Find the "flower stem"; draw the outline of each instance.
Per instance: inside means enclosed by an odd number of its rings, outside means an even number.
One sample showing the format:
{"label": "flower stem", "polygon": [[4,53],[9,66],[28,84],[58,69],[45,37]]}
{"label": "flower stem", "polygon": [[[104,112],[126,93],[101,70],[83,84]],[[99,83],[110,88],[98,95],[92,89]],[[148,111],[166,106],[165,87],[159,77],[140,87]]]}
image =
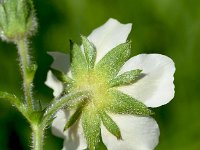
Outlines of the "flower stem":
{"label": "flower stem", "polygon": [[31,95],[32,89],[32,81],[28,79],[28,71],[30,64],[30,58],[28,52],[28,47],[27,40],[25,39],[21,39],[16,42],[18,50],[20,63],[21,68],[21,72],[23,80],[23,84],[24,96],[25,102],[28,107],[29,110],[33,111],[34,105],[33,106],[32,93]]}
{"label": "flower stem", "polygon": [[33,138],[32,136],[33,140],[32,138],[33,142],[33,145],[32,150],[43,150],[43,146],[44,132],[45,130],[39,125],[32,125],[33,136],[32,134]]}
{"label": "flower stem", "polygon": [[79,91],[81,92],[72,93],[60,98],[59,100],[53,100],[53,101],[49,106],[44,113],[42,120],[42,124],[41,124],[44,129],[49,123],[50,121],[51,123],[52,115],[53,117],[56,113],[57,112],[63,108],[70,105],[70,102],[79,102],[87,98],[88,98],[89,94],[89,92],[87,91]]}

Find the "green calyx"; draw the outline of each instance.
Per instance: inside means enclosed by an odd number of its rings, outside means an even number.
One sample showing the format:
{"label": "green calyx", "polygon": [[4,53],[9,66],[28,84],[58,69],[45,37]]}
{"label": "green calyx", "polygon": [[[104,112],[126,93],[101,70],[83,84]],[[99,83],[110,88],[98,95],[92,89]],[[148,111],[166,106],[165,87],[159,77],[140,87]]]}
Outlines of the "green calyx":
{"label": "green calyx", "polygon": [[142,70],[136,69],[138,70],[132,70],[124,73],[120,75],[119,75],[113,79],[112,80],[111,79],[109,83],[111,87],[124,85],[128,85],[139,79],[139,77],[141,74]]}
{"label": "green calyx", "polygon": [[88,69],[92,69],[94,67],[96,55],[96,50],[95,46],[86,38],[87,37],[81,36],[84,49],[85,57],[88,65]]}
{"label": "green calyx", "polygon": [[101,127],[100,129],[101,124],[101,120],[97,112],[94,107],[90,104],[83,110],[81,118],[82,124],[83,129],[85,137],[87,141],[87,143],[89,150],[96,150],[96,145],[100,142],[101,136]]}
{"label": "green calyx", "polygon": [[81,121],[85,137],[87,141],[88,147],[89,150],[93,150],[106,149],[101,136],[101,124],[105,126],[108,131],[112,134],[119,140],[124,139],[117,124],[112,118],[112,114],[132,115],[141,116],[147,116],[152,115],[152,111],[147,108],[143,103],[117,90],[117,87],[127,85],[133,84],[142,77],[142,70],[137,69],[129,71],[119,75],[118,74],[121,68],[124,64],[130,57],[131,51],[131,42],[127,42],[119,45],[107,53],[99,62],[95,62],[96,60],[96,56],[98,51],[95,47],[86,37],[82,36],[82,48],[76,44],[72,44],[71,55],[71,70],[72,78],[66,77],[66,74],[59,73],[55,73],[59,79],[65,83],[66,85],[70,85],[70,88],[67,88],[68,93],[72,92],[81,91],[89,91],[89,97],[83,101],[77,104],[72,102],[73,107],[68,107],[76,110],[69,119],[65,126],[64,130],[67,130],[69,128],[79,120]]}
{"label": "green calyx", "polygon": [[15,42],[21,39],[26,38],[31,35],[32,35],[35,30],[37,27],[37,23],[35,18],[35,14],[32,1],[30,0],[3,0],[1,1],[0,2],[0,37],[4,40],[8,41]]}
{"label": "green calyx", "polygon": [[122,139],[121,133],[119,128],[118,126],[106,112],[102,111],[100,112],[99,113],[99,114],[103,124],[109,132],[113,134],[116,138],[120,140],[121,139]]}

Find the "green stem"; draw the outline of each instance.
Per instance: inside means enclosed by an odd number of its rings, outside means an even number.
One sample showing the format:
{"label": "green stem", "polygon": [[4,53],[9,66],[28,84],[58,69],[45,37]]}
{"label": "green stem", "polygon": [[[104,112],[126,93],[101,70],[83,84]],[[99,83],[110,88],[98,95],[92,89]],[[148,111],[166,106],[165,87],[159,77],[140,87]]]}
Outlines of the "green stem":
{"label": "green stem", "polygon": [[43,150],[43,144],[44,136],[44,132],[45,130],[39,125],[32,125],[32,129],[33,133],[32,137],[33,135],[32,139],[33,137],[32,142],[33,140],[32,150]]}
{"label": "green stem", "polygon": [[49,123],[49,121],[50,123],[52,118],[56,113],[56,112],[65,107],[70,105],[71,101],[72,103],[77,102],[78,102],[86,98],[88,98],[89,94],[87,91],[80,91],[82,92],[78,92],[70,94],[69,94],[63,97],[58,100],[57,99],[52,102],[49,106],[44,113],[42,121],[42,125],[44,129]]}
{"label": "green stem", "polygon": [[29,110],[33,111],[34,107],[32,97],[32,81],[28,79],[28,73],[27,69],[28,71],[30,64],[30,58],[28,52],[28,46],[27,41],[26,39],[22,39],[18,41],[17,40],[17,44],[19,56],[20,62],[21,70],[23,81],[23,86],[25,102],[27,105],[29,109]]}
{"label": "green stem", "polygon": [[70,101],[79,101],[84,99],[88,97],[88,92],[79,92],[71,94],[70,94],[63,97],[58,100],[54,100],[50,106],[48,107],[44,113],[42,120],[37,123],[32,122],[31,125],[33,133],[33,150],[43,150],[43,146],[44,134],[46,128],[52,120],[57,111],[58,111],[62,108],[68,106],[66,105],[70,104]]}

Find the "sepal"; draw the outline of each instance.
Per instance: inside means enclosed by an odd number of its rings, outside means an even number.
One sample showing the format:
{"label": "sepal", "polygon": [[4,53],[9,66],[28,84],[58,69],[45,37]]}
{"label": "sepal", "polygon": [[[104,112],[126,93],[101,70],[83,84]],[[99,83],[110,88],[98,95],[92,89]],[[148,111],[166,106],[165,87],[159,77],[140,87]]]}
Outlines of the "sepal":
{"label": "sepal", "polygon": [[113,134],[118,140],[122,139],[120,130],[116,123],[112,120],[112,119],[106,112],[100,111],[99,114],[103,123],[103,124],[109,132]]}
{"label": "sepal", "polygon": [[55,69],[51,69],[52,73],[62,82],[68,84],[73,84],[74,80],[68,76],[64,73],[56,70]]}
{"label": "sepal", "polygon": [[90,42],[85,36],[81,36],[82,40],[82,42],[83,46],[86,59],[88,64],[88,68],[90,69],[94,68],[94,66],[96,58],[96,49],[93,43]]}
{"label": "sepal", "polygon": [[142,70],[136,69],[137,70],[132,70],[124,73],[120,75],[119,75],[113,79],[109,81],[110,88],[111,87],[120,86],[124,85],[128,85],[131,84],[138,79],[139,79],[139,77],[141,74]]}
{"label": "sepal", "polygon": [[74,113],[69,119],[66,124],[64,128],[64,131],[71,127],[80,117],[82,112],[82,107],[81,107],[77,108],[77,109]]}
{"label": "sepal", "polygon": [[100,73],[99,74],[100,76],[104,76],[107,80],[110,80],[114,78],[118,73],[120,69],[123,65],[129,58],[131,53],[131,42],[127,42],[122,44],[121,44],[114,48],[110,51],[99,61],[95,67],[95,70]]}
{"label": "sepal", "polygon": [[107,104],[104,109],[106,111],[116,114],[125,114],[141,116],[149,116],[153,114],[153,112],[146,106],[141,102],[135,99],[130,96],[123,93],[119,91],[114,89],[110,89],[109,91],[110,97]]}
{"label": "sepal", "polygon": [[81,48],[75,43],[73,43],[73,44],[72,48],[73,47],[71,51],[71,56],[72,54],[71,58],[72,58],[71,62],[72,60],[71,66],[71,70],[73,78],[74,79],[76,79],[80,77],[80,76],[84,76],[87,72],[88,71],[87,62],[85,57],[82,51],[81,52]]}
{"label": "sepal", "polygon": [[81,120],[82,121],[82,125],[84,133],[84,135],[86,139],[88,147],[89,150],[96,150],[96,146],[101,140],[101,129],[100,131],[101,122],[100,118],[98,114],[95,109],[90,107],[91,105],[90,103],[87,108],[84,108],[84,112],[83,110]]}

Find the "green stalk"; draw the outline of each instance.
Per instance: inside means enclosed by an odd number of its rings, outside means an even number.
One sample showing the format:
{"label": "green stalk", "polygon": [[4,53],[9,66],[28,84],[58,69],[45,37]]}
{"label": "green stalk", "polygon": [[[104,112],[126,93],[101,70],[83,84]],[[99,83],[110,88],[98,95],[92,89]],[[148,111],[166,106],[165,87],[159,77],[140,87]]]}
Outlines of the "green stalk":
{"label": "green stalk", "polygon": [[44,134],[45,129],[44,129],[39,125],[35,124],[37,125],[32,125],[32,131],[33,131],[32,135],[32,139],[33,143],[32,142],[33,145],[32,150],[43,150],[43,146]]}
{"label": "green stalk", "polygon": [[66,95],[66,96],[60,98],[59,100],[55,99],[49,106],[44,113],[42,120],[42,124],[43,128],[46,128],[47,124],[48,126],[50,121],[51,122],[52,116],[54,116],[57,112],[65,107],[69,106],[71,102],[78,102],[83,100],[87,98],[88,98],[89,94],[89,92],[87,91],[82,91],[78,92]]}
{"label": "green stalk", "polygon": [[42,118],[41,119],[38,123],[34,123],[34,121],[31,122],[31,124],[33,135],[32,139],[33,141],[33,150],[43,150],[44,134],[46,127],[50,125],[51,121],[52,121],[54,116],[61,108],[66,107],[69,103],[70,105],[70,101],[79,101],[84,99],[88,97],[88,92],[79,92],[71,94],[70,94],[63,97],[58,100],[54,100],[49,106],[44,113]]}
{"label": "green stalk", "polygon": [[[23,81],[24,102],[16,105],[20,106],[24,103],[24,107],[22,108],[27,108],[23,111],[21,106],[17,108],[22,112],[29,122],[31,126],[32,132],[32,150],[43,150],[44,134],[46,128],[52,121],[55,114],[61,109],[66,107],[72,103],[81,101],[88,97],[89,95],[88,91],[81,91],[74,93],[69,94],[62,97],[58,99],[53,100],[53,101],[45,111],[41,111],[38,101],[35,101],[32,96],[32,86],[36,68],[31,64],[29,55],[28,50],[28,44],[26,38],[16,41],[16,44],[18,49],[20,64]],[[1,93],[4,97],[5,93]]]}
{"label": "green stalk", "polygon": [[17,41],[16,44],[18,49],[19,57],[21,72],[23,80],[23,84],[24,100],[25,107],[27,107],[26,110],[26,117],[30,124],[32,129],[32,149],[35,150],[42,150],[43,148],[43,140],[45,128],[42,128],[40,124],[41,124],[39,114],[41,114],[40,110],[36,108],[38,108],[38,101],[35,101],[32,96],[32,89],[33,81],[36,69],[36,67],[35,67],[31,64],[29,55],[28,50],[28,43],[26,39],[25,38]]}
{"label": "green stalk", "polygon": [[18,50],[19,55],[19,59],[21,68],[21,72],[23,80],[23,84],[24,96],[25,102],[28,107],[29,110],[33,111],[34,107],[34,103],[32,97],[32,81],[28,79],[28,73],[27,71],[30,65],[30,58],[28,52],[28,46],[27,41],[26,39],[22,39],[16,42]]}

